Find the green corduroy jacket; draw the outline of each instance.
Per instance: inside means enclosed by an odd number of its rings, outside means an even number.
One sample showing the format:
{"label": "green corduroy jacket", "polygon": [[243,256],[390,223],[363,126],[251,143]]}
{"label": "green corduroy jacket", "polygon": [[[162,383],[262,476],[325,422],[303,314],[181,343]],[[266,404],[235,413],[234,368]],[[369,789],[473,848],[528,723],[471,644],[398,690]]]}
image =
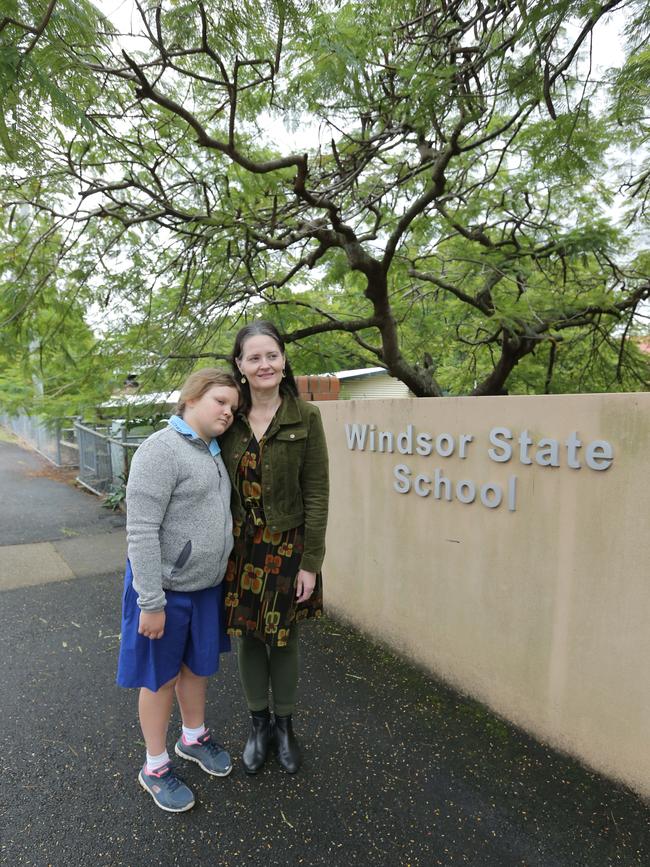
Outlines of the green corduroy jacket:
{"label": "green corduroy jacket", "polygon": [[[328,453],[319,409],[315,405],[286,394],[266,436],[261,465],[262,495],[266,522],[272,532],[281,532],[304,524],[304,551],[299,568],[312,572],[320,571],[324,556],[329,492]],[[244,519],[244,508],[239,494],[236,477],[237,467],[253,433],[245,416],[237,416],[231,427],[219,440],[223,459],[232,482],[232,513],[235,520]]]}

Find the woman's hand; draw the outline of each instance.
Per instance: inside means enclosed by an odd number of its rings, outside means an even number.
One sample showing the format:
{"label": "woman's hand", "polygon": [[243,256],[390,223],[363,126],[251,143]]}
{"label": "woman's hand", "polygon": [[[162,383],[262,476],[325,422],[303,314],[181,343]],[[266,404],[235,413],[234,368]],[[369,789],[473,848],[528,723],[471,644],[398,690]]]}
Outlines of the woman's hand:
{"label": "woman's hand", "polygon": [[298,603],[306,601],[310,598],[314,590],[316,582],[316,573],[306,571],[302,569],[298,571],[296,581],[296,600]]}
{"label": "woman's hand", "polygon": [[162,637],[164,633],[165,621],[165,609],[158,611],[145,611],[141,610],[140,615],[138,632],[145,637],[152,639],[158,639]]}

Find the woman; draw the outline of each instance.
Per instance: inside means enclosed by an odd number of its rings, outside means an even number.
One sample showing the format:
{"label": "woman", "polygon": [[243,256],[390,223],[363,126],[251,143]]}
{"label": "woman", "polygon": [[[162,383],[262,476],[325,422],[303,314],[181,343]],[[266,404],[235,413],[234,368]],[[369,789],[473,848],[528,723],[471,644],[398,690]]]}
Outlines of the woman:
{"label": "woman", "polygon": [[[237,418],[221,442],[224,460],[231,478],[235,542],[225,578],[226,629],[229,635],[237,636],[240,677],[251,716],[250,734],[243,753],[244,768],[250,775],[258,772],[266,760],[269,747],[272,743],[281,767],[291,774],[300,769],[301,753],[292,728],[299,669],[298,622],[322,615],[322,585],[320,571],[324,555],[328,499],[328,465],[325,438],[318,407],[299,399],[296,384],[285,354],[283,341],[272,322],[258,321],[243,327],[237,335],[232,357],[233,367],[241,381],[242,400]],[[270,685],[273,698],[274,722],[271,726],[268,697]]]}

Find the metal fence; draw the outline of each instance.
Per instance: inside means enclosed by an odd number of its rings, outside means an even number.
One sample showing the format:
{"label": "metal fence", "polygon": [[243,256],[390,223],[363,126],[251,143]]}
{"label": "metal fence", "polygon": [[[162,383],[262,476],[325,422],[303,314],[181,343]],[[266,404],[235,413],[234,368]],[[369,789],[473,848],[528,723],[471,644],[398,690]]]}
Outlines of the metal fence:
{"label": "metal fence", "polygon": [[79,474],[76,480],[96,494],[103,495],[115,492],[125,483],[133,454],[146,436],[137,437],[129,436],[126,430],[122,430],[120,437],[110,435],[108,428],[94,427],[76,421],[74,426],[79,452]]}
{"label": "metal fence", "polygon": [[14,416],[0,414],[0,421],[15,434],[31,444],[40,454],[59,467],[73,468],[79,466],[78,447],[75,437],[74,418],[65,418],[52,421],[47,421],[38,417],[21,414]]}
{"label": "metal fence", "polygon": [[125,484],[133,454],[146,435],[136,436],[131,434],[124,428],[116,435],[112,435],[109,428],[83,423],[79,418],[61,419],[54,421],[47,421],[23,414],[12,416],[0,413],[0,422],[22,439],[28,442],[43,456],[59,467],[78,468],[77,481],[99,496],[113,493]]}

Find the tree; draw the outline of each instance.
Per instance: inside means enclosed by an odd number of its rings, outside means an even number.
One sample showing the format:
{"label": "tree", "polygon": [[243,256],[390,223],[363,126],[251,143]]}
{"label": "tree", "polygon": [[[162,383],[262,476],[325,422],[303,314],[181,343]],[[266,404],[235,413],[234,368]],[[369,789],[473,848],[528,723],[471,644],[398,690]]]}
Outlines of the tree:
{"label": "tree", "polygon": [[92,101],[96,91],[93,80],[85,76],[86,64],[113,29],[88,0],[1,0],[0,5],[0,148],[14,165],[35,170],[42,168],[47,158],[46,144],[62,145],[65,128],[80,128],[91,134],[92,128],[84,113],[85,105]]}
{"label": "tree", "polygon": [[[0,343],[0,392],[4,409],[12,412],[28,406],[45,415],[62,416],[91,409],[104,400],[114,382],[112,371],[106,364],[105,346],[93,333],[85,320],[85,310],[79,299],[79,288],[75,284],[75,275],[68,272],[60,258],[63,239],[51,229],[46,218],[34,219],[16,212],[13,217],[13,235],[9,238],[0,231],[0,319],[5,325]],[[113,364],[119,364],[119,353],[112,349]],[[35,247],[32,239],[40,236],[40,241]]]}
{"label": "tree", "polygon": [[[97,93],[83,115],[94,131],[90,137],[82,126],[59,155],[56,170],[68,184],[64,196],[32,189],[25,196],[38,212],[73,226],[75,259],[100,272],[106,306],[121,298],[129,325],[114,323],[142,348],[142,364],[166,366],[223,356],[227,339],[242,316],[271,310],[291,343],[325,345],[328,337],[360,357],[383,365],[420,396],[447,393],[497,394],[523,379],[513,374],[524,359],[543,369],[545,391],[578,341],[592,366],[617,340],[620,359],[605,387],[642,380],[647,372],[627,344],[650,290],[643,249],[632,256],[626,231],[607,213],[617,182],[607,172],[612,147],[629,133],[631,121],[605,106],[586,65],[591,34],[608,13],[646,15],[643,3],[598,2],[517,3],[513,0],[421,2],[275,3],[177,2],[140,10],[144,35],[136,50],[113,47],[84,62]],[[312,146],[300,153],[274,145],[270,131],[278,119],[319,122]],[[64,207],[72,184],[77,192],[74,208]]]}
{"label": "tree", "polygon": [[647,228],[650,217],[650,161],[648,150],[650,139],[650,49],[649,41],[650,29],[650,8],[645,4],[636,16],[630,16],[626,28],[628,43],[626,60],[622,68],[612,72],[612,90],[614,97],[611,107],[611,121],[625,131],[623,141],[630,146],[631,156],[639,155],[630,177],[624,179],[624,187],[629,194],[628,224],[641,223]]}

